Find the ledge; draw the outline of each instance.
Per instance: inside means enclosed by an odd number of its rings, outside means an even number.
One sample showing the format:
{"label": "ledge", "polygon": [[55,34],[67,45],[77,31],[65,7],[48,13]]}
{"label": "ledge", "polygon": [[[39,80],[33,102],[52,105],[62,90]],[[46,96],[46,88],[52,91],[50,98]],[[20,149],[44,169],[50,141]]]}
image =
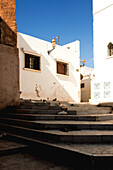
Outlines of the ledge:
{"label": "ledge", "polygon": [[23,68],[23,70],[28,71],[36,72],[41,73],[41,70],[30,69],[28,68]]}
{"label": "ledge", "polygon": [[55,74],[58,76],[69,78],[69,75],[59,74]]}

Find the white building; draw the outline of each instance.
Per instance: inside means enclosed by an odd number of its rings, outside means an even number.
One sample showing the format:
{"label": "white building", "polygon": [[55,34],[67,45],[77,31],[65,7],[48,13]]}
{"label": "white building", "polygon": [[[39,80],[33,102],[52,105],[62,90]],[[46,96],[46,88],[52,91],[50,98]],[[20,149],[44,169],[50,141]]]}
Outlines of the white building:
{"label": "white building", "polygon": [[[52,100],[56,98],[61,101],[80,102],[80,52],[79,41],[76,41],[69,44],[67,44],[63,46],[57,45],[55,49],[51,51],[51,50],[52,48],[51,43],[31,36],[20,33],[18,33],[18,46],[19,50],[20,68],[20,84],[21,98],[28,99],[36,99],[38,100],[43,99],[47,99]],[[48,54],[49,49],[51,52]]]}
{"label": "white building", "polygon": [[91,82],[93,74],[93,70],[95,69],[89,67],[83,66],[80,68],[81,78],[82,76],[81,83],[81,102],[89,102],[89,101],[91,98]]}
{"label": "white building", "polygon": [[113,16],[113,0],[93,0],[93,16],[94,24],[93,22],[94,40],[94,62],[95,74],[95,78],[92,82],[92,102],[106,102],[113,101],[113,79],[112,75],[113,69],[113,24],[112,20]]}

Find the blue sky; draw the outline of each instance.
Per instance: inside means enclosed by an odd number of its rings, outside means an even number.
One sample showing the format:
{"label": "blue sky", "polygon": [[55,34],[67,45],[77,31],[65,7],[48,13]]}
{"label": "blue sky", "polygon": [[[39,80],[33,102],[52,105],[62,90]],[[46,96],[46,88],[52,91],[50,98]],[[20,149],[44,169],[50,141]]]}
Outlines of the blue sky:
{"label": "blue sky", "polygon": [[86,66],[91,67],[93,67],[93,62],[88,62],[93,59],[93,29],[92,8],[92,0],[28,0],[16,0],[16,4],[17,24],[17,31],[20,32],[37,37],[38,38],[51,42],[51,41],[53,37],[57,37],[59,35],[60,39],[59,40],[60,45],[62,45],[78,40],[80,41],[80,45],[81,51],[80,50],[81,61],[84,57],[86,61]]}

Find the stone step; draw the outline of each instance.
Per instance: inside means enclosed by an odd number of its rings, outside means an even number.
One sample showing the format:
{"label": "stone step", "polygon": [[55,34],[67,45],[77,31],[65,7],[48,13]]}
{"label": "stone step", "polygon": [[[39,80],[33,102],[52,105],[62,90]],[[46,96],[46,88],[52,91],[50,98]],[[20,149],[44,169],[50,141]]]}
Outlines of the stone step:
{"label": "stone step", "polygon": [[6,134],[9,133],[22,136],[24,137],[28,137],[31,138],[32,136],[32,139],[39,139],[43,141],[60,142],[59,137],[58,135],[52,134],[50,132],[50,134],[45,131],[41,130],[32,129],[18,126],[10,125],[2,123],[0,123],[0,127]]}
{"label": "stone step", "polygon": [[20,109],[27,109],[25,108],[29,109],[33,109],[40,110],[38,109],[43,110],[48,110],[50,106],[48,105],[43,105],[45,106],[41,105],[43,106],[30,105],[21,105],[17,108]]}
{"label": "stone step", "polygon": [[9,125],[0,123],[0,127],[6,134],[9,133],[22,136],[24,137],[28,137],[30,138],[32,133],[32,139],[36,139],[48,142],[55,143],[72,143],[70,144],[79,143],[98,143],[112,143],[113,141],[113,131],[94,131],[83,130],[79,131],[69,131],[67,132],[51,130],[38,130],[26,128],[22,127],[14,126]]}
{"label": "stone step", "polygon": [[112,107],[113,109],[113,102],[106,102],[102,103],[99,103],[99,107]]}
{"label": "stone step", "polygon": [[112,108],[110,107],[93,107],[95,108],[91,107],[77,107],[69,106],[68,109],[70,110],[83,111],[90,111],[95,110],[100,111],[102,110],[109,111],[107,110],[112,111]]}
{"label": "stone step", "polygon": [[[87,130],[73,131],[63,132],[65,131],[51,130],[45,130],[44,132],[48,133],[49,134],[54,135],[52,134],[59,136],[59,140],[58,140],[61,144],[62,142],[65,143],[72,143],[70,144],[77,143],[85,143],[83,144],[93,143],[97,144],[98,143],[102,144],[102,143],[104,144],[105,143],[109,144],[107,143],[113,143],[113,131],[111,130],[107,131],[109,130]],[[52,140],[54,141],[55,139],[53,138]]]}
{"label": "stone step", "polygon": [[[13,140],[19,141],[29,145],[32,146],[30,150],[30,152],[37,153],[37,155],[41,155],[39,154],[46,156],[46,158],[51,156],[52,157],[48,160],[59,160],[60,164],[62,161],[64,166],[65,164],[67,168],[69,164],[73,169],[79,168],[81,170],[109,170],[113,169],[113,163],[112,165],[113,159],[113,146],[112,144],[106,145],[96,144],[98,145],[92,144],[72,144],[74,145],[66,144],[52,144],[48,142],[43,142],[39,140],[34,140],[30,138],[26,137],[22,137],[18,135],[13,135],[9,133],[8,136],[9,137]],[[59,170],[63,168],[56,167],[58,168],[53,167],[49,169],[57,169]],[[49,152],[49,156],[48,154]]]}
{"label": "stone step", "polygon": [[[46,104],[48,105],[37,105],[39,106],[35,105],[31,104],[33,105],[22,105],[14,107],[13,108],[16,109],[28,109],[41,110],[61,110],[62,108],[63,107],[57,106],[53,106]],[[11,109],[12,111],[12,107]]]}
{"label": "stone step", "polygon": [[[15,112],[17,113],[30,114],[47,114],[54,115],[58,115],[58,113],[62,110],[43,110],[29,109],[16,109]],[[76,111],[71,110],[67,110],[69,111],[65,111],[69,114],[72,115],[76,115]],[[13,112],[14,112],[14,111],[13,110]]]}
{"label": "stone step", "polygon": [[89,104],[75,103],[71,103],[66,105],[70,107],[71,105],[71,107],[82,108],[90,108],[94,109],[101,106],[97,105],[98,104]]}
{"label": "stone step", "polygon": [[60,102],[58,101],[49,101],[43,100],[45,101],[25,101],[21,102],[23,101],[20,102],[20,106],[59,106],[60,104]]}
{"label": "stone step", "polygon": [[106,103],[102,104],[100,103],[99,105],[91,104],[85,103],[87,104],[79,103],[72,103],[72,104],[67,102],[59,101],[46,101],[32,100],[34,101],[28,100],[21,100],[21,106],[57,106],[64,105],[68,107],[81,109],[96,109],[96,108],[100,109],[98,108],[102,109],[100,108],[108,109],[112,108],[112,104],[111,103],[107,103],[106,105]]}
{"label": "stone step", "polygon": [[[69,145],[71,144],[67,144],[61,143],[63,144],[57,143],[56,144],[54,143],[44,142],[44,141],[33,139],[29,137],[23,137],[19,135],[15,135],[10,133],[7,133],[7,137],[8,136],[12,139],[14,140],[15,139],[19,141],[19,142],[21,141],[23,143],[30,145],[30,144],[34,145],[35,149],[39,147],[38,146],[45,149],[45,146],[50,147],[50,151],[51,150],[55,148],[59,148],[59,151],[64,150],[62,151],[67,151],[68,153],[68,151],[73,153],[73,156],[71,154],[71,159],[72,159],[75,154],[80,160],[80,155],[86,156],[87,157],[88,155],[88,159],[91,155],[91,159],[93,158],[92,162],[94,166],[94,160],[95,158],[98,159],[99,162],[99,159],[102,164],[101,159],[104,160],[109,159],[109,158],[113,160],[113,144],[103,144],[105,145],[101,144],[75,144]],[[74,163],[76,163],[75,165],[78,163],[76,162]],[[96,168],[95,170],[97,170]],[[38,153],[38,150],[37,151]],[[86,159],[85,160],[86,162]],[[112,164],[112,161],[111,162]],[[83,169],[83,166],[82,167]]]}
{"label": "stone step", "polygon": [[7,118],[1,118],[0,121],[0,123],[4,123],[5,121],[5,124],[9,124],[17,126],[26,127],[34,129],[50,130],[59,129],[67,129],[72,131],[75,130],[87,130],[85,129],[90,130],[113,130],[113,120],[111,121],[97,121],[99,122],[91,121],[33,121],[23,120]]}
{"label": "stone step", "polygon": [[67,115],[69,114],[63,115],[54,115],[40,114],[42,115],[38,114],[29,114],[13,113],[2,113],[1,112],[0,117],[4,117],[17,119],[30,120],[47,120],[45,121],[50,120],[73,120],[78,121],[76,120],[81,121],[98,121],[113,120],[113,114],[104,114],[88,115]]}
{"label": "stone step", "polygon": [[41,129],[65,129],[65,128],[73,131],[74,130],[82,130],[86,129],[91,130],[113,130],[113,121],[103,121],[99,122],[91,121],[34,121],[34,122],[39,124],[39,126],[36,127],[39,127],[40,126]]}
{"label": "stone step", "polygon": [[[106,114],[113,113],[109,110],[98,110],[84,111],[79,111],[71,110],[67,110],[66,112],[71,115],[74,115],[72,114],[77,115],[84,115],[99,114]],[[16,109],[15,112],[20,113],[26,113],[41,114],[57,114],[62,110],[43,110],[29,109]]]}
{"label": "stone step", "polygon": [[[71,110],[79,112],[105,112],[103,113],[108,112],[112,112],[112,109],[108,107],[102,107],[88,108],[74,107],[67,107],[67,110]],[[22,105],[23,106],[18,106],[17,109],[26,109],[41,110],[61,110],[65,107],[61,106],[63,107],[59,106],[45,106],[47,105],[43,106],[34,106],[36,105],[30,106],[31,105],[26,106]]]}
{"label": "stone step", "polygon": [[46,103],[40,102],[41,103],[34,102],[30,102],[24,103],[25,102],[21,103],[20,102],[20,106],[30,106],[28,105],[35,106],[50,106],[50,103]]}
{"label": "stone step", "polygon": [[80,115],[86,115],[90,114],[88,115],[95,114],[106,114],[109,113],[107,114],[112,113],[111,110],[82,110],[84,111],[79,110],[75,112],[77,113],[75,114]]}

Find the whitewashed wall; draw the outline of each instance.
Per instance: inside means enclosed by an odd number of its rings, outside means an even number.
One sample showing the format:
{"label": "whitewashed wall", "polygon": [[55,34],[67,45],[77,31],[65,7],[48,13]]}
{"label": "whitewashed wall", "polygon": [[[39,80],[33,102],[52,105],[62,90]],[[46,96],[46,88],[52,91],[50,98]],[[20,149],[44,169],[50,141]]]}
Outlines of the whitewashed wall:
{"label": "whitewashed wall", "polygon": [[91,81],[92,77],[90,76],[94,73],[93,72],[94,69],[89,67],[83,66],[82,68],[81,66],[81,71],[80,71],[83,77],[82,81],[81,79],[81,84],[84,83],[84,87],[82,88],[81,89],[81,101],[84,102],[89,102],[89,101],[91,98]]}
{"label": "whitewashed wall", "polygon": [[[50,55],[48,55],[47,51],[51,49],[52,49],[51,44],[49,42],[41,40],[37,38],[20,33],[18,33],[18,46],[19,50],[20,66],[20,85],[21,97],[25,99],[45,99],[49,98],[51,100],[55,98],[59,99],[58,100],[79,102],[80,100],[80,60],[79,55],[80,57],[80,52],[79,41],[76,41],[68,45],[66,45],[70,47],[68,50],[66,46],[61,46],[57,45],[55,49],[55,50],[52,51]],[[24,52],[27,52],[36,55],[40,55],[41,59],[41,71],[36,71],[28,69],[25,69],[25,56]],[[56,61],[60,61],[65,62],[69,64],[69,76],[65,75],[60,75],[56,73]],[[40,98],[37,95],[36,90],[36,86],[39,93]]]}
{"label": "whitewashed wall", "polygon": [[113,0],[107,0],[109,1],[101,0],[93,0],[93,16],[94,24],[93,22],[94,41],[94,61],[95,75],[95,79],[92,80],[92,103],[93,101],[97,102],[96,101],[100,102],[113,101],[113,95],[112,88],[113,90],[113,85],[112,81],[113,81],[112,75],[113,69],[113,56],[109,57],[107,51],[107,46],[111,41],[113,44],[113,24],[112,20],[113,16]]}

